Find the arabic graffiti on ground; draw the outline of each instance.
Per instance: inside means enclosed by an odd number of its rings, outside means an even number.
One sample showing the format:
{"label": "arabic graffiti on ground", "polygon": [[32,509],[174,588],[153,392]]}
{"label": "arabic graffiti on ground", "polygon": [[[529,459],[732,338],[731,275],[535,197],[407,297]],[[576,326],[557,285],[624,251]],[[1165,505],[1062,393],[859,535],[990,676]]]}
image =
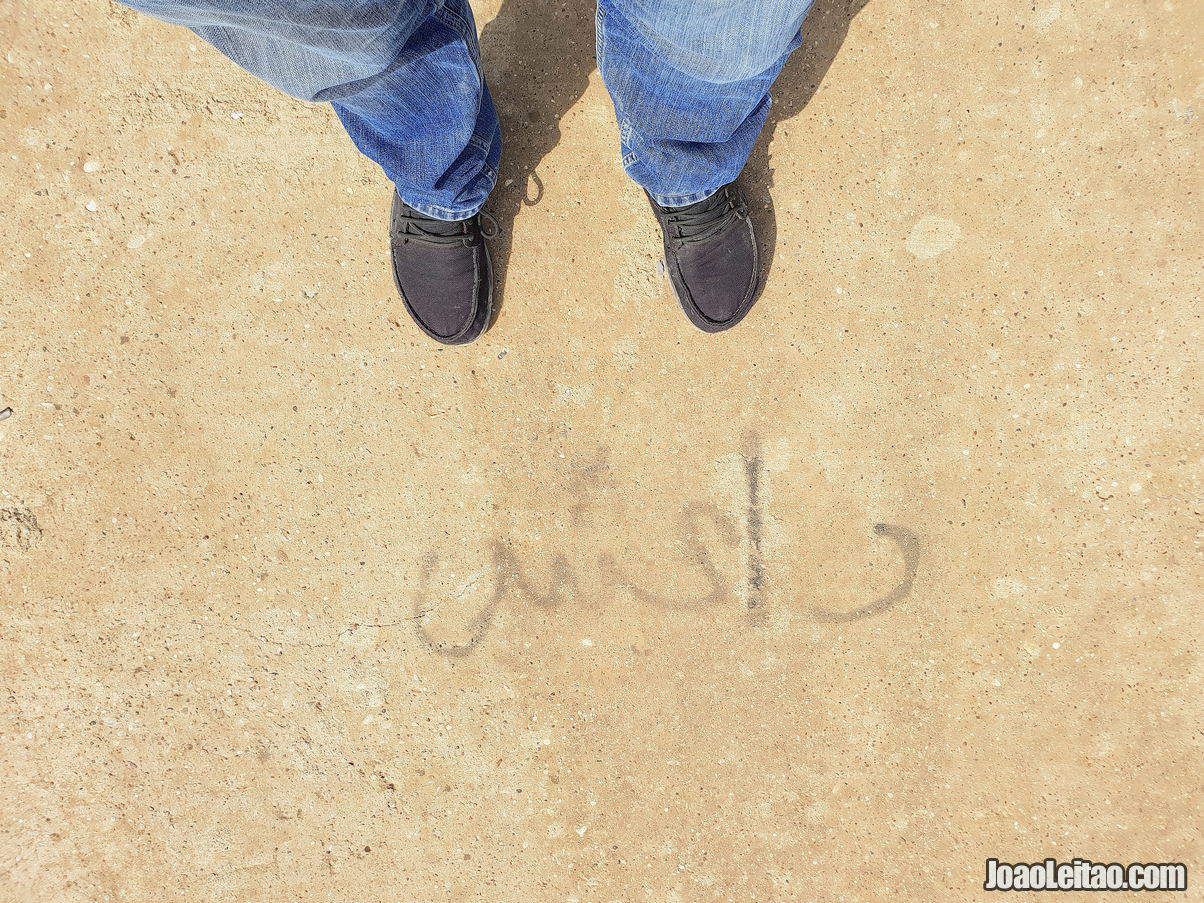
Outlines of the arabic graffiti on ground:
{"label": "arabic graffiti on ground", "polygon": [[[736,603],[746,607],[751,624],[763,624],[766,618],[768,573],[764,555],[765,496],[766,472],[759,440],[750,436],[742,455],[745,496],[742,530],[733,517],[706,503],[686,503],[677,514],[688,557],[707,588],[688,602],[654,593],[618,564],[610,552],[599,553],[595,562],[599,576],[613,588],[625,590],[642,603],[665,610],[704,608]],[[439,560],[431,553],[420,565],[412,621],[422,644],[435,653],[452,657],[468,656],[483,641],[501,604],[508,600],[550,610],[569,603],[576,595],[579,580],[565,553],[557,552],[543,578],[546,590],[539,589],[510,545],[496,538],[488,545],[492,588],[484,604],[465,626],[465,637],[455,642],[440,641],[429,630],[438,606],[432,582]],[[874,535],[891,540],[901,555],[904,574],[900,581],[888,594],[847,611],[813,606],[804,609],[817,623],[845,623],[881,615],[905,600],[912,590],[921,553],[920,542],[914,531],[898,524],[876,523],[872,528]],[[715,537],[729,548],[742,549],[742,572],[736,581],[723,573],[701,537],[704,525],[713,527]],[[589,480],[596,480],[601,464],[587,468]],[[476,587],[473,582],[460,590],[463,596]]]}

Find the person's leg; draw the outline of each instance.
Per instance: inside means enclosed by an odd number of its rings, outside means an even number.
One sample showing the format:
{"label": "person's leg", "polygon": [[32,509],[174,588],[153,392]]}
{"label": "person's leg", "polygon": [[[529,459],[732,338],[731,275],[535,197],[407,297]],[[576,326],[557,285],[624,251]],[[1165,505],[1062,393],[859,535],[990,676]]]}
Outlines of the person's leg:
{"label": "person's leg", "polygon": [[768,115],[770,87],[799,41],[799,33],[811,0],[598,0],[597,49],[599,68],[614,103],[620,131],[622,162],[628,174],[662,206],[681,207],[700,201],[737,178]]}
{"label": "person's leg", "polygon": [[251,73],[299,99],[330,102],[357,147],[382,167],[408,206],[440,220],[462,220],[478,212],[495,181],[501,144],[498,120],[480,71],[476,32],[467,0],[125,0],[129,5],[162,20],[185,26]]}
{"label": "person's leg", "polygon": [[470,343],[488,327],[493,307],[493,274],[477,214],[495,182],[501,144],[498,119],[481,74],[475,26],[467,0],[125,0],[129,5],[169,22],[186,26],[257,77],[301,99],[330,102],[357,148],[380,165],[396,186],[390,222],[391,264],[395,283],[408,312],[427,335],[446,344]]}
{"label": "person's leg", "polygon": [[768,114],[770,87],[799,39],[799,31],[811,0],[598,0],[597,55],[600,70],[613,101],[618,119],[623,167],[648,195],[662,231],[667,272],[677,298],[690,321],[706,332],[720,332],[739,323],[754,303],[760,282],[759,248],[743,197],[736,183]]}

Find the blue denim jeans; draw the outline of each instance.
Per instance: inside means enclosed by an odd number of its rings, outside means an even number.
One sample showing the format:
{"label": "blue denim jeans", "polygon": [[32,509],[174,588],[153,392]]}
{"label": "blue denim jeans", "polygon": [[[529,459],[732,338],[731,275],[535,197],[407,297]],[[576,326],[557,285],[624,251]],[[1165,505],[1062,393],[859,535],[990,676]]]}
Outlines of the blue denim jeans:
{"label": "blue denim jeans", "polygon": [[[496,180],[501,148],[499,121],[481,72],[476,28],[467,0],[125,0],[130,5],[163,20],[185,26],[256,76],[298,98],[329,102],[357,147],[382,167],[404,201],[425,214],[447,220],[464,219],[480,209]],[[661,205],[682,206],[703,199],[738,176],[767,117],[770,87],[799,39],[800,29],[811,0],[597,0],[597,60],[617,113],[623,166]]]}

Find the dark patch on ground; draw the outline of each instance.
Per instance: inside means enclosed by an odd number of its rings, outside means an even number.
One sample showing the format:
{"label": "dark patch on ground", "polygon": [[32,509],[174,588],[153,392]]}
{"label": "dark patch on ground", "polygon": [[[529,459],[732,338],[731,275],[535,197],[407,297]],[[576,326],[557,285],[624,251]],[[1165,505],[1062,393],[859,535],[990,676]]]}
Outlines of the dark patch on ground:
{"label": "dark patch on ground", "polygon": [[12,508],[0,508],[0,545],[26,551],[41,538],[43,531],[31,509],[27,507],[16,507]]}
{"label": "dark patch on ground", "polygon": [[760,620],[764,614],[760,609],[764,601],[763,591],[765,575],[762,546],[764,521],[762,493],[764,465],[758,438],[751,435],[747,441],[744,459],[748,487],[747,522],[748,553],[747,558],[747,577],[748,591],[747,606],[754,620]]}
{"label": "dark patch on ground", "polygon": [[904,568],[904,579],[889,593],[878,600],[856,609],[846,612],[813,607],[808,612],[819,621],[831,623],[843,623],[858,620],[880,614],[895,606],[910,594],[917,569],[920,553],[920,545],[918,537],[909,529],[903,526],[879,523],[872,528],[876,534],[890,538],[896,543],[903,558]]}

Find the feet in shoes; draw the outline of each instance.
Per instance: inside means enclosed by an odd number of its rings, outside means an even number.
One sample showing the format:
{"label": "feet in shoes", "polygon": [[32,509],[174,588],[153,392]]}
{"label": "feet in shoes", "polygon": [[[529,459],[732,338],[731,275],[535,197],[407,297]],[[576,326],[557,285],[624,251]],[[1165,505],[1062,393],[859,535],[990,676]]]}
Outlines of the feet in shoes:
{"label": "feet in shoes", "polygon": [[676,296],[690,321],[701,330],[712,333],[732,328],[745,316],[754,302],[759,280],[759,261],[757,243],[744,199],[734,181],[704,200],[684,207],[663,207],[650,198],[654,213],[662,229],[666,268]]}
{"label": "feet in shoes", "polygon": [[[408,312],[425,334],[442,343],[452,345],[470,343],[486,330],[493,316],[494,284],[492,268],[481,224],[481,213],[462,221],[445,221],[427,217],[410,207],[394,194],[390,233],[394,280]],[[676,296],[690,321],[702,331],[713,333],[732,328],[747,314],[755,299],[760,276],[757,244],[745,202],[734,181],[704,200],[685,207],[664,207],[649,199],[662,230],[666,267]]]}
{"label": "feet in shoes", "polygon": [[477,338],[488,326],[493,313],[494,283],[492,268],[481,225],[481,214],[459,221],[444,221],[425,216],[407,205],[394,193],[390,229],[392,267],[395,283],[407,310],[424,333],[439,342],[450,345],[466,344]]}

